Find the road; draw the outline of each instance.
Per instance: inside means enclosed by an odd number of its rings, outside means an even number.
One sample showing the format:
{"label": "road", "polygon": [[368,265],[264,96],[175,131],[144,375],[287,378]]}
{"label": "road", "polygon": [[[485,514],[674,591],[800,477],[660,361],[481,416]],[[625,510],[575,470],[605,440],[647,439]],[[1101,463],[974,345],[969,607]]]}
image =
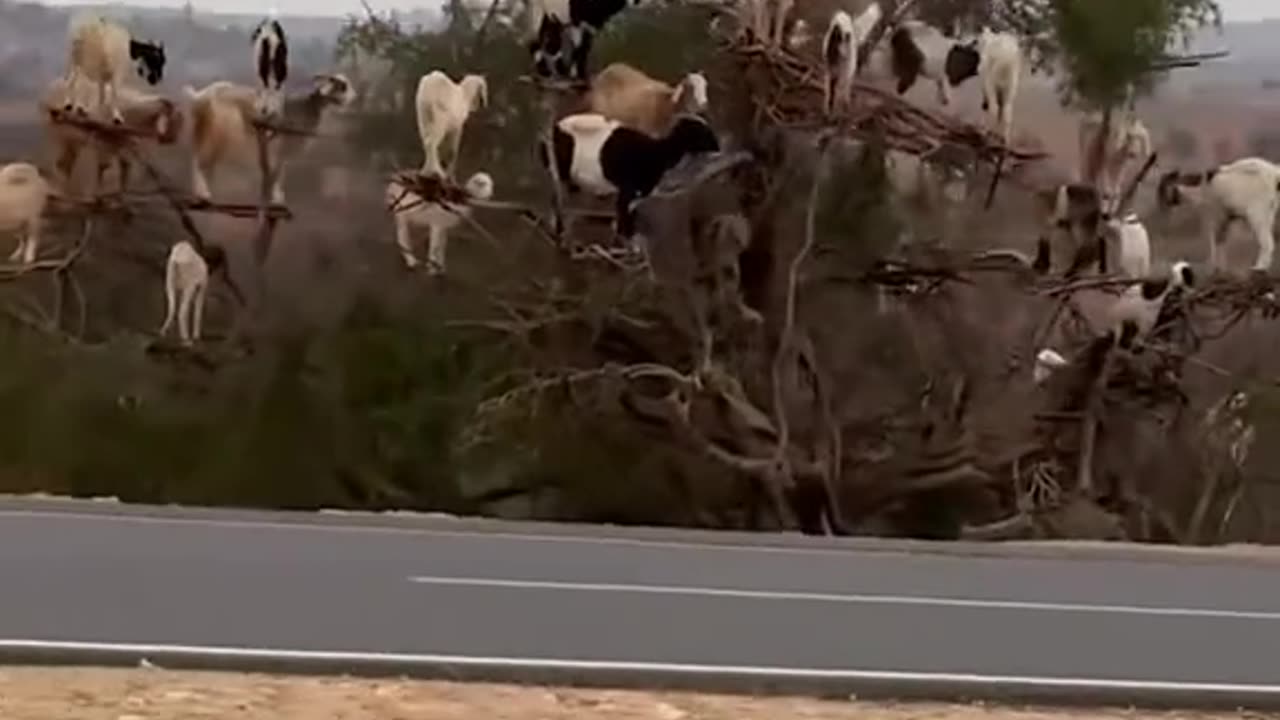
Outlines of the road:
{"label": "road", "polygon": [[364,516],[140,509],[96,503],[7,500],[0,510],[0,661],[135,663],[146,656],[160,665],[339,670],[496,678],[517,678],[815,690],[844,693],[1131,702],[1146,704],[1280,705],[1280,676],[1274,659],[1280,637],[1280,563],[1175,560],[1102,551],[1081,556],[940,554],[908,545],[795,538],[728,544],[702,532],[578,530],[419,518],[375,519]]}

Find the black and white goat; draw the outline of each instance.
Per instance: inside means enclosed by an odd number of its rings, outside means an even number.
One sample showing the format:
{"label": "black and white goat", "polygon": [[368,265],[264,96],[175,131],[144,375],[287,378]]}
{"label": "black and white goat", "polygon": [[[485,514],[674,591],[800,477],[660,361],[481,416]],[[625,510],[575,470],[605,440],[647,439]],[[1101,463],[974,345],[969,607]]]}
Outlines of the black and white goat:
{"label": "black and white goat", "polygon": [[261,85],[261,96],[258,106],[259,113],[266,117],[276,116],[281,110],[283,105],[283,89],[288,73],[288,48],[286,36],[282,26],[274,16],[263,20],[252,32],[253,60],[256,75]]}
{"label": "black and white goat", "polygon": [[121,25],[90,12],[82,12],[73,16],[70,22],[68,67],[64,76],[68,89],[68,99],[63,111],[88,115],[84,107],[75,102],[78,82],[88,82],[96,84],[98,91],[98,108],[107,111],[113,123],[123,124],[124,119],[117,105],[117,90],[129,76],[130,69],[152,87],[162,81],[166,58],[163,44],[137,40]]}
{"label": "black and white goat", "polygon": [[963,42],[922,21],[912,20],[901,23],[890,35],[888,42],[889,70],[895,79],[897,92],[904,95],[922,76],[934,82],[937,88],[939,102],[945,106],[950,105],[952,88],[958,87],[971,78],[978,77],[982,84],[982,109],[1007,143],[1012,135],[1013,110],[1023,66],[1023,55],[1017,37],[1005,32],[996,32],[984,27],[976,38]]}
{"label": "black and white goat", "polygon": [[855,19],[843,10],[837,10],[830,20],[823,44],[823,52],[827,76],[825,86],[825,108],[828,114],[833,114],[836,108],[848,102],[854,77],[857,73],[859,48],[867,38],[871,29],[882,17],[882,11],[878,2],[873,2]]}
{"label": "black and white goat", "polygon": [[558,121],[553,129],[551,147],[542,142],[543,163],[554,163],[556,175],[570,194],[583,190],[598,197],[616,196],[616,222],[618,234],[627,239],[634,235],[635,223],[632,203],[652,192],[665,174],[687,156],[720,151],[720,145],[715,133],[705,121],[693,116],[680,117],[665,136],[657,139],[596,113],[581,113],[567,116]]}
{"label": "black and white goat", "polygon": [[595,34],[599,32],[609,20],[629,7],[641,4],[645,0],[528,0],[531,38],[528,48],[533,57],[535,72],[541,77],[548,78],[558,76],[582,82],[588,79],[588,65]]}
{"label": "black and white goat", "polygon": [[1230,225],[1238,219],[1248,224],[1258,246],[1258,253],[1253,267],[1254,271],[1268,271],[1272,265],[1275,243],[1273,226],[1280,203],[1280,166],[1262,158],[1248,157],[1198,173],[1167,172],[1160,178],[1157,194],[1160,205],[1167,209],[1186,203],[1195,207],[1199,212],[1203,234],[1209,245],[1208,263],[1212,271],[1219,267],[1219,246],[1225,242]]}
{"label": "black and white goat", "polygon": [[1044,240],[1064,231],[1071,239],[1070,246],[1073,258],[1065,276],[1071,277],[1090,265],[1096,264],[1100,272],[1107,272],[1105,240],[1102,233],[1104,223],[1110,219],[1104,210],[1101,194],[1092,186],[1079,183],[1067,183],[1053,186],[1036,194],[1044,222],[1041,239]]}
{"label": "black and white goat", "polygon": [[1111,306],[1108,312],[1109,330],[1118,346],[1127,349],[1132,348],[1135,343],[1146,338],[1159,324],[1167,303],[1185,290],[1194,287],[1195,277],[1189,264],[1183,260],[1173,264],[1166,278],[1148,279],[1136,285],[1129,286]]}

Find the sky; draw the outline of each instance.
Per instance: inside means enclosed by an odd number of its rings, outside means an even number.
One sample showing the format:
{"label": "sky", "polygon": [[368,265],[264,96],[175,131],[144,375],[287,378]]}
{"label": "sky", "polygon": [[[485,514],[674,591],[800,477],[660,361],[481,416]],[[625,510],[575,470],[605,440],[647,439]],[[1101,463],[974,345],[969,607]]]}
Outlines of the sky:
{"label": "sky", "polygon": [[[262,13],[269,4],[274,4],[281,14],[302,14],[344,16],[350,13],[361,13],[360,0],[265,0],[192,0],[198,10],[244,13]],[[1270,17],[1280,18],[1280,0],[1219,0],[1227,21],[1255,20]],[[405,9],[424,8],[438,5],[438,0],[370,0],[369,4],[376,9]],[[182,5],[182,0],[129,0],[124,4],[144,6],[165,6],[176,7]],[[96,2],[96,0],[45,0],[50,4],[78,4]]]}

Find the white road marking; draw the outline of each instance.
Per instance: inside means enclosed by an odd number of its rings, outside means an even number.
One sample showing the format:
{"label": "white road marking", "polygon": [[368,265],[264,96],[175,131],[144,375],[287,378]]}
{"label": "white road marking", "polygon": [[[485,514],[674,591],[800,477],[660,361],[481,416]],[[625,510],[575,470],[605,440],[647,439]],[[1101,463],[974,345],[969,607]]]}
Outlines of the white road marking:
{"label": "white road marking", "polygon": [[659,673],[693,676],[704,675],[767,679],[814,679],[860,681],[887,681],[911,684],[944,683],[977,686],[987,690],[1000,686],[1010,687],[1147,691],[1237,695],[1243,693],[1280,696],[1280,685],[1012,675],[874,670],[725,665],[601,660],[591,660],[345,651],[313,651],[247,647],[0,639],[0,654],[44,651],[97,653],[133,657],[172,657],[245,660],[285,660],[379,665],[468,667],[472,668]]}
{"label": "white road marking", "polygon": [[1086,604],[879,594],[849,594],[697,587],[603,583],[587,583],[437,576],[410,576],[409,582],[421,584],[580,592],[597,592],[724,597],[746,599],[855,604],[905,605],[940,607],[1139,615],[1214,618],[1244,620],[1280,620],[1280,612],[1103,604]]}

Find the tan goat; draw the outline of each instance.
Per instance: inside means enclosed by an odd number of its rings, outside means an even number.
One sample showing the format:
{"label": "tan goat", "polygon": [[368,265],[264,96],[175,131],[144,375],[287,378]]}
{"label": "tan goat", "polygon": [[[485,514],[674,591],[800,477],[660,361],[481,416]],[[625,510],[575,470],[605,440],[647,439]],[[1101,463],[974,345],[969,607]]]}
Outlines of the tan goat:
{"label": "tan goat", "polygon": [[594,77],[585,97],[585,112],[597,113],[656,138],[664,137],[671,129],[678,115],[704,113],[708,106],[707,81],[701,73],[690,73],[675,87],[655,79],[626,63],[616,62],[604,68]]}

